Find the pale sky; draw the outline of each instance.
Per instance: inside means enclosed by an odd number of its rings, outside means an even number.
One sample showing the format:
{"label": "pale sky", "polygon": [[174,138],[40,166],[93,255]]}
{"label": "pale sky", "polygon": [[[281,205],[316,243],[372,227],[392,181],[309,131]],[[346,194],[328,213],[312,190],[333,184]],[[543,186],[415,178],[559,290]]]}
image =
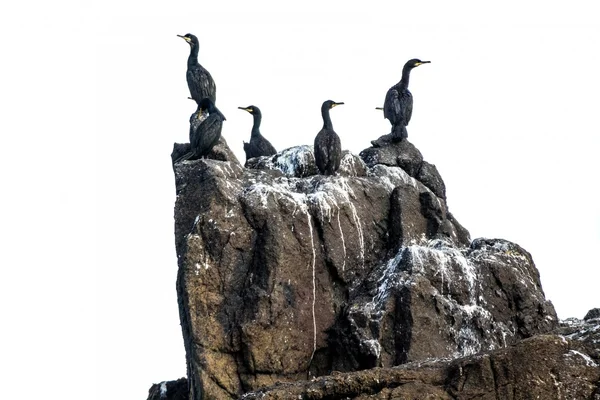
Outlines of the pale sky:
{"label": "pale sky", "polygon": [[389,124],[375,108],[382,105],[386,90],[400,79],[403,64],[412,57],[432,61],[412,72],[410,87],[414,97],[414,111],[407,133],[427,161],[436,165],[446,183],[449,209],[474,237],[503,238],[517,243],[533,254],[547,298],[552,301],[560,317],[583,317],[590,308],[600,307],[599,278],[600,210],[598,206],[600,65],[598,12],[593,1],[505,1],[492,3],[476,1],[342,1],[285,3],[272,1],[172,2],[145,1],[34,2],[3,5],[0,11],[2,129],[1,164],[3,190],[0,297],[2,306],[2,398],[145,399],[151,383],[185,376],[185,361],[175,293],[176,265],[173,231],[174,184],[170,161],[171,143],[188,141],[188,119],[196,105],[189,100],[185,72],[189,47],[177,34],[194,33],[200,40],[200,61],[211,73],[217,84],[217,105],[227,118],[222,134],[243,163],[242,140],[248,141],[253,118],[237,106],[257,105],[263,112],[262,132],[278,150],[295,145],[310,144],[321,127],[320,104],[327,99],[346,102],[330,113],[343,147],[357,154],[378,136],[389,132]]}

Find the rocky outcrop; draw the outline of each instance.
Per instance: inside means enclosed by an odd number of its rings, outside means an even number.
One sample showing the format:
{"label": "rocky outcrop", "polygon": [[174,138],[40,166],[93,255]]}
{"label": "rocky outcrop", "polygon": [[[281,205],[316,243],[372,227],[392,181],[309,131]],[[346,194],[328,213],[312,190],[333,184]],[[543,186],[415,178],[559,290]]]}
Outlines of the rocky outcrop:
{"label": "rocky outcrop", "polygon": [[585,321],[595,320],[600,319],[600,308],[596,308],[589,310],[585,317],[584,318]]}
{"label": "rocky outcrop", "polygon": [[567,338],[580,342],[585,350],[584,352],[589,355],[600,364],[600,314],[598,313],[600,309],[595,309],[590,310],[583,320],[580,320],[576,318],[570,318],[560,322],[559,327],[554,331],[558,334],[562,335]]}
{"label": "rocky outcrop", "polygon": [[301,382],[283,383],[244,395],[242,400],[325,399],[382,400],[393,399],[488,400],[545,399],[595,399],[599,397],[598,386],[600,371],[596,362],[580,351],[578,344],[559,336],[541,335],[520,342],[515,345],[482,354],[450,360],[436,360],[411,363],[392,368],[376,368],[364,371],[332,375]]}
{"label": "rocky outcrop", "polygon": [[174,164],[176,182],[175,233],[179,267],[177,282],[180,315],[187,357],[190,398],[236,398],[244,393],[282,381],[299,381],[340,371],[354,371],[433,359],[462,357],[507,346],[537,334],[548,332],[558,326],[553,306],[545,300],[537,271],[529,254],[517,245],[503,240],[471,239],[447,208],[444,183],[433,165],[426,163],[417,149],[406,141],[395,144],[382,142],[357,157],[346,152],[338,176],[317,176],[311,146],[288,149],[274,156],[249,160],[244,169],[234,158],[190,160]]}
{"label": "rocky outcrop", "polygon": [[553,307],[544,298],[538,274],[529,254],[517,245],[506,241],[477,239],[467,248],[459,249],[441,240],[430,241],[424,244],[415,244],[402,248],[395,257],[368,276],[349,296],[347,311],[333,332],[334,342],[342,357],[335,359],[334,370],[345,371],[402,364],[407,362],[444,357],[458,357],[503,347],[541,332],[548,332],[556,326],[557,320]]}
{"label": "rocky outcrop", "polygon": [[387,134],[371,142],[373,146],[362,151],[360,155],[364,160],[367,166],[372,167],[379,165],[383,165],[402,168],[408,175],[416,179],[427,187],[438,197],[442,199],[446,199],[446,193],[445,185],[436,167],[428,162],[424,161],[423,157],[419,150],[411,143],[407,141],[402,141],[394,144],[391,140],[391,135]]}

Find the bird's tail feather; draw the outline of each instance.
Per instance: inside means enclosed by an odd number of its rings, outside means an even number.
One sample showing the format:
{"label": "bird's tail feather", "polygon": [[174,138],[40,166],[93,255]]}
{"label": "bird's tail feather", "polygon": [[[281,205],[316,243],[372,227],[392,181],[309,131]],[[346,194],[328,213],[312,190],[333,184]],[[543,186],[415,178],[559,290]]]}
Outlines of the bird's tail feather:
{"label": "bird's tail feather", "polygon": [[179,163],[183,161],[187,160],[193,157],[194,156],[194,152],[188,152],[177,159],[174,163]]}

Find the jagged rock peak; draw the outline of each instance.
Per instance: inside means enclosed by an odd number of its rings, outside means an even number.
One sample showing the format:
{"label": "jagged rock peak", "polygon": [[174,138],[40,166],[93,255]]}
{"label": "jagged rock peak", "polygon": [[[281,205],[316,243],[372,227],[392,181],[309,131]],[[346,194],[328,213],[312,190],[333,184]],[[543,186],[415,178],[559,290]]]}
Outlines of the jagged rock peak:
{"label": "jagged rock peak", "polygon": [[584,320],[599,319],[600,317],[600,308],[596,308],[589,310],[587,314],[585,315]]}
{"label": "jagged rock peak", "polygon": [[363,150],[360,155],[368,167],[372,167],[378,164],[401,168],[412,177],[418,180],[432,191],[437,196],[446,200],[446,190],[445,185],[435,165],[429,163],[424,160],[422,154],[413,144],[406,140],[398,142],[392,142],[390,134],[379,137],[377,140],[372,141],[372,147]]}

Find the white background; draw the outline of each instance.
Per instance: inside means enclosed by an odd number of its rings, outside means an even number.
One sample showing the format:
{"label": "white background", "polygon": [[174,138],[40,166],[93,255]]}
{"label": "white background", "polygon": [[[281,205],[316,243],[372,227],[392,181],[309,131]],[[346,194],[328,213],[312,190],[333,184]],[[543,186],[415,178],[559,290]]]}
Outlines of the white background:
{"label": "white background", "polygon": [[439,171],[446,182],[449,208],[474,237],[500,237],[516,242],[531,252],[539,269],[546,296],[553,301],[560,318],[583,317],[589,308],[598,307],[600,212],[598,207],[600,55],[600,30],[593,2],[518,1],[486,2],[410,1],[306,1],[295,3],[269,1],[175,2],[141,1],[92,3],[69,1],[13,3],[0,9],[1,55],[0,167],[2,179],[0,278],[2,398],[145,399],[151,383],[185,376],[185,362],[175,294],[176,264],[173,233],[174,185],[170,161],[171,143],[188,141],[188,118],[196,107],[188,97],[185,72],[189,46],[175,34],[195,33],[200,39],[200,62],[212,73],[217,85],[217,105],[227,118],[222,134],[243,163],[242,141],[249,139],[252,117],[236,107],[254,104],[263,109],[262,133],[279,149],[312,142],[321,125],[320,106],[326,98],[347,103],[332,110],[332,120],[345,148],[357,153],[390,128],[375,107],[382,105],[386,90],[400,79],[403,63],[414,57],[433,62],[413,70],[410,87],[415,99],[408,138]]}

